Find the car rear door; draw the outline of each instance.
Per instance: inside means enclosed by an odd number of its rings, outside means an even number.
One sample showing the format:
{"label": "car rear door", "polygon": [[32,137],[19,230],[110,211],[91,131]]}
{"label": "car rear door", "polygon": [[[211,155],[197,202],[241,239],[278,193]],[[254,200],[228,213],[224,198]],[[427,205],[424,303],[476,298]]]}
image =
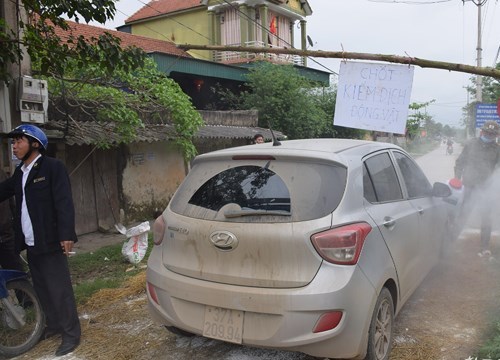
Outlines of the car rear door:
{"label": "car rear door", "polygon": [[363,180],[364,196],[367,201],[365,207],[367,211],[380,230],[393,259],[398,277],[401,297],[404,302],[418,285],[418,270],[420,254],[418,235],[418,214],[414,206],[404,198],[404,194],[393,162],[388,151],[383,151],[370,156],[364,159]]}

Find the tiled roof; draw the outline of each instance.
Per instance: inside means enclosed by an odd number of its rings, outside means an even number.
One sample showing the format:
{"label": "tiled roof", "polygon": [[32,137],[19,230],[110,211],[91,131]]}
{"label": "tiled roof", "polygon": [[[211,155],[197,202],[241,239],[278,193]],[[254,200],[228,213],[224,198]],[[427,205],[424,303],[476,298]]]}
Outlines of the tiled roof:
{"label": "tiled roof", "polygon": [[200,0],[153,0],[143,7],[130,17],[125,20],[125,25],[135,21],[142,20],[183,10],[191,9],[197,7],[205,7],[202,5]]}
{"label": "tiled roof", "polygon": [[147,53],[155,52],[192,58],[193,57],[186,52],[176,47],[175,43],[131,34],[90,25],[76,23],[71,21],[67,21],[70,28],[67,32],[58,27],[55,27],[56,35],[58,35],[62,40],[67,41],[70,35],[77,37],[81,35],[88,39],[92,37],[97,38],[105,32],[109,33],[120,39],[122,48],[125,48],[129,46],[135,46],[142,49]]}
{"label": "tiled roof", "polygon": [[[69,122],[67,125],[65,121],[50,121],[43,127],[49,138],[64,138],[64,142],[69,145],[89,145],[104,141],[115,145],[120,143],[120,139],[116,132],[112,123],[85,122]],[[272,139],[271,132],[267,129],[256,127],[244,127],[213,125],[204,125],[198,132],[195,137],[201,139],[251,139],[255,134],[260,133],[267,139]],[[152,142],[172,140],[177,137],[174,127],[171,125],[145,125],[145,127],[137,129],[137,135],[134,142]],[[274,131],[274,133],[279,139],[284,137],[282,132]]]}

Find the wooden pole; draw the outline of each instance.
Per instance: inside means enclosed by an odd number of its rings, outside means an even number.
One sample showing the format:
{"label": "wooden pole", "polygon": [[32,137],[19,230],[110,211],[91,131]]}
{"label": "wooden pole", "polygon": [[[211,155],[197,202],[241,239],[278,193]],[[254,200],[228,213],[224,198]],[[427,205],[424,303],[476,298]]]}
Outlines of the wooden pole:
{"label": "wooden pole", "polygon": [[257,53],[268,54],[266,53],[281,54],[286,54],[310,57],[324,58],[351,59],[366,60],[413,65],[423,68],[433,68],[479,75],[500,79],[500,70],[489,67],[481,67],[462,64],[423,59],[414,57],[406,57],[393,55],[361,53],[338,51],[317,51],[294,49],[284,49],[257,47],[231,46],[209,45],[201,45],[185,44],[176,46],[179,48],[185,50],[230,51],[230,52]]}

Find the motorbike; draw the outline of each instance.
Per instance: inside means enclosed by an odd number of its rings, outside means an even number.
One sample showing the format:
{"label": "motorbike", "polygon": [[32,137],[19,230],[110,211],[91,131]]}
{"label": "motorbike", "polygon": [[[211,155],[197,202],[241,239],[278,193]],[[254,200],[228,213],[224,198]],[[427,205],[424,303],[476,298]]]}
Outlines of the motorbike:
{"label": "motorbike", "polygon": [[0,355],[7,357],[14,357],[26,352],[36,345],[41,337],[45,327],[45,317],[39,300],[31,283],[28,278],[28,274],[24,272],[13,270],[0,269]]}

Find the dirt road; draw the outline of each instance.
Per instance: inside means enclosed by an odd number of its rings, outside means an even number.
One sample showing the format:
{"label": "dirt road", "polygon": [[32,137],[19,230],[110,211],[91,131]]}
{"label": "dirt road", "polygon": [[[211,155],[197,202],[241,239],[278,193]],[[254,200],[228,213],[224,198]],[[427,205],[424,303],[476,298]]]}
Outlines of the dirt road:
{"label": "dirt road", "polygon": [[[397,318],[395,333],[395,346],[392,359],[428,359],[461,360],[473,355],[478,346],[483,342],[485,333],[495,319],[499,320],[500,312],[498,306],[500,295],[499,285],[500,267],[498,260],[494,261],[477,256],[479,245],[479,231],[469,228],[452,247],[450,253],[429,275],[406,304]],[[492,240],[492,251],[497,260],[500,256],[500,234],[496,233]]]}

